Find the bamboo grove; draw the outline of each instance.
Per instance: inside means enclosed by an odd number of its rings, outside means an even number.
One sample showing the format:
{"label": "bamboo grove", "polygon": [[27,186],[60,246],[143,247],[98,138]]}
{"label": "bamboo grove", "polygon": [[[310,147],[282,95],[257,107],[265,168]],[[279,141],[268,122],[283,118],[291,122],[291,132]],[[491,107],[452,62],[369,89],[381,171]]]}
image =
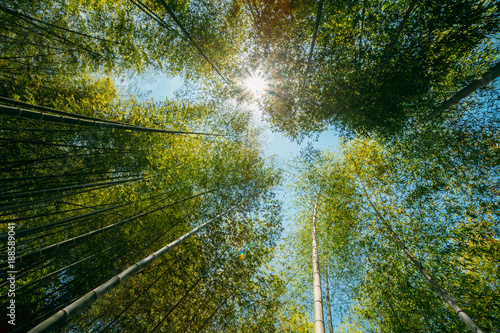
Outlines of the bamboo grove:
{"label": "bamboo grove", "polygon": [[[140,308],[131,308],[119,316],[115,307],[104,309],[79,327],[85,331],[85,325],[98,322],[92,329],[116,326],[128,331],[149,330],[156,325],[162,332],[187,323],[174,316],[189,316],[197,307],[189,308],[187,304],[203,304],[204,315],[190,321],[193,330],[200,329],[202,325],[222,325],[216,318],[229,320],[227,309],[237,297],[255,288],[250,281],[257,278],[260,259],[244,264],[238,260],[237,249],[245,242],[255,242],[254,254],[264,259],[279,232],[279,205],[270,197],[269,188],[276,183],[278,175],[267,167],[251,139],[242,139],[235,126],[241,126],[245,119],[236,119],[224,127],[225,133],[231,133],[230,137],[197,134],[145,133],[128,128],[120,129],[53,122],[47,116],[45,121],[4,116],[2,120],[2,176],[3,180],[2,211],[4,231],[13,222],[16,226],[16,250],[17,276],[16,301],[20,303],[16,320],[30,327],[140,260],[204,222],[233,208],[190,239],[177,251],[140,272],[135,285],[127,285],[127,292],[140,293],[154,280],[153,290],[161,290],[162,296],[158,296],[157,311],[173,306],[178,300],[177,312],[165,312],[165,316],[171,315],[169,322],[156,323],[157,315],[138,323],[125,324],[121,322],[141,315]],[[175,128],[171,115],[182,118],[183,128],[211,115],[203,106],[185,106],[165,105],[156,107],[155,111],[167,128]],[[205,293],[185,299],[180,296],[188,290],[193,294],[207,290],[218,295],[202,303],[198,297],[210,295]],[[224,292],[234,290],[232,297],[207,321],[222,299],[230,297]],[[152,110],[156,106],[148,105],[128,111]],[[6,300],[8,286],[4,278],[2,297]],[[260,278],[270,284],[276,282],[265,276]],[[227,275],[227,279],[216,279],[219,274]],[[188,276],[192,280],[178,279],[182,276]],[[246,225],[244,229],[237,229],[238,224]],[[23,325],[16,325],[16,329],[22,330]]]}
{"label": "bamboo grove", "polygon": [[[295,280],[296,288],[307,303],[312,304],[311,233],[317,238],[317,251],[321,280],[324,320],[327,327],[326,312],[333,313],[335,330],[341,332],[358,332],[374,329],[392,332],[466,332],[468,326],[472,331],[494,332],[499,323],[498,282],[498,174],[496,146],[489,139],[497,131],[497,124],[483,123],[474,128],[462,123],[453,130],[431,138],[422,138],[436,131],[435,127],[419,133],[419,139],[411,136],[388,148],[373,139],[358,139],[345,143],[338,151],[326,152],[307,150],[303,152],[300,179],[295,185],[301,209],[296,217],[297,223],[290,237],[297,263],[288,269],[299,270],[303,277]],[[487,137],[478,141],[478,135]]]}
{"label": "bamboo grove", "polygon": [[[499,260],[500,256],[499,193],[500,130],[498,78],[500,74],[499,49],[500,9],[497,2],[485,0],[375,0],[365,1],[287,0],[42,0],[32,1],[8,0],[0,3],[0,290],[1,332],[495,332],[500,326]],[[332,128],[342,136],[339,147],[321,151],[309,145],[284,168],[265,152],[261,134],[266,126],[298,142]],[[183,85],[171,99],[155,100],[124,84],[152,74],[182,78]],[[295,217],[283,235],[283,204],[275,190],[286,184],[285,204],[293,194]],[[265,81],[264,96],[253,96],[244,82],[258,72]],[[245,106],[251,102],[262,111],[265,125],[257,125]]]}

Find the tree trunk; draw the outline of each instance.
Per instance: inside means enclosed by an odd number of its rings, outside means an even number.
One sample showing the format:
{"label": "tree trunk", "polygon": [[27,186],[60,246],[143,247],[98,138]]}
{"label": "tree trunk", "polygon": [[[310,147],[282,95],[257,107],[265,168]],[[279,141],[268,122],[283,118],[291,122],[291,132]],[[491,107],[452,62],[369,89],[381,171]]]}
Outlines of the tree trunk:
{"label": "tree trunk", "polygon": [[423,266],[420,262],[405,245],[395,232],[390,225],[376,208],[370,199],[363,185],[361,186],[370,205],[374,210],[377,216],[389,233],[392,238],[405,253],[429,283],[441,296],[448,305],[457,313],[460,318],[469,328],[473,333],[484,333],[475,323],[445,290]]}
{"label": "tree trunk", "polygon": [[315,202],[314,207],[312,222],[312,248],[313,270],[313,284],[314,306],[314,333],[324,333],[324,324],[323,307],[322,298],[320,277],[319,268],[319,261],[317,245],[316,236],[316,224],[317,208],[319,195]]}
{"label": "tree trunk", "polygon": [[441,104],[441,106],[431,113],[426,116],[422,121],[426,122],[435,117],[441,115],[444,111],[464,98],[468,96],[477,90],[488,84],[500,76],[500,62],[495,65],[486,71],[482,76],[477,79],[473,81],[468,85],[462,89],[448,100]]}
{"label": "tree trunk", "polygon": [[328,266],[325,271],[325,280],[326,296],[327,304],[328,316],[328,320],[329,332],[331,333],[335,332],[333,330],[332,315],[331,311],[330,294],[328,282]]}
{"label": "tree trunk", "polygon": [[[134,275],[143,268],[149,265],[162,256],[170,250],[176,247],[214,221],[236,208],[235,205],[224,212],[205,222],[171,243],[164,247],[130,267],[98,287],[94,289],[87,294],[50,317],[29,331],[29,333],[49,332],[66,322],[71,318],[79,313],[89,306],[105,294]],[[228,298],[233,295],[231,294]],[[217,308],[215,312],[219,309]]]}

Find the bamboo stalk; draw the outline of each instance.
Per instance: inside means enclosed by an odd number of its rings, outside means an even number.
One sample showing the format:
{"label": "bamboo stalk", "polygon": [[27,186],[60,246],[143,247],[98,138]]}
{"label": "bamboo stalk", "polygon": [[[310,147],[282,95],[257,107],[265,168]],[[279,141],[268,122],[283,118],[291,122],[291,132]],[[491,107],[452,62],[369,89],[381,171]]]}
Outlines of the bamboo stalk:
{"label": "bamboo stalk", "polygon": [[468,327],[473,333],[484,333],[455,301],[448,293],[423,266],[420,262],[406,246],[389,224],[374,205],[371,200],[364,186],[360,184],[370,205],[374,210],[378,218],[383,224],[393,239],[417,268],[429,283],[452,309],[456,312],[459,317]]}
{"label": "bamboo stalk", "polygon": [[12,10],[6,7],[0,5],[0,9],[14,16],[24,19],[38,22],[51,27],[68,32],[79,35],[84,37],[98,40],[109,43],[116,44],[117,44],[117,41],[115,41],[104,39],[99,37],[86,34],[73,30],[59,26],[40,20],[21,13]]}
{"label": "bamboo stalk", "polygon": [[[79,215],[66,218],[56,221],[39,226],[34,227],[20,230],[16,231],[16,238],[26,237],[35,233],[49,229],[57,225],[66,224],[69,222],[80,219],[95,215],[100,213],[110,211],[122,207],[145,200],[149,200],[167,193],[167,191],[142,199],[127,202],[123,204],[117,205],[99,210]],[[8,238],[8,234],[6,233],[4,234],[0,234],[0,240]]]}
{"label": "bamboo stalk", "polygon": [[[99,214],[100,213],[113,210],[117,208],[129,205],[133,203],[134,201],[128,203],[117,205],[107,208],[83,214],[76,216],[74,216],[56,221],[39,226],[34,227],[17,231],[16,232],[16,238],[26,237],[45,230],[50,229],[56,226],[84,218]],[[0,240],[8,238],[8,233],[0,234]]]}
{"label": "bamboo stalk", "polygon": [[[174,267],[174,263],[172,263],[151,283],[136,297],[126,306],[124,310],[110,322],[101,330],[100,329],[100,333],[105,333],[123,314],[138,300],[142,297],[143,297],[143,293],[145,293],[146,292],[158,282],[160,278],[162,278],[168,273],[177,272],[179,271],[181,267],[177,267],[177,269],[173,270],[172,268]],[[100,318],[96,318],[97,321]]]}
{"label": "bamboo stalk", "polygon": [[[53,197],[44,198],[36,201],[28,202],[23,203],[15,205],[8,205],[5,207],[0,207],[0,212],[4,212],[6,211],[24,207],[29,206],[31,206],[46,202],[55,200],[68,197],[73,196],[77,194],[80,194],[93,191],[98,189],[107,188],[105,187],[110,187],[113,185],[105,185],[95,188],[93,188],[77,192],[74,192]],[[6,213],[0,214],[0,216],[10,215],[14,213],[10,212]],[[17,212],[15,213],[19,213],[21,212]]]}
{"label": "bamboo stalk", "polygon": [[462,89],[453,96],[444,102],[434,111],[430,113],[424,117],[423,122],[426,122],[442,114],[444,111],[464,98],[465,98],[477,90],[488,84],[493,81],[500,76],[500,62],[495,65],[489,69],[480,77],[473,81],[468,85]]}
{"label": "bamboo stalk", "polygon": [[238,288],[239,287],[235,287],[228,297],[225,298],[216,308],[211,315],[207,318],[203,324],[198,330],[197,332],[201,332],[203,329],[211,320],[221,307],[231,298],[234,293]]}
{"label": "bamboo stalk", "polygon": [[[132,3],[136,6],[149,17],[153,19],[155,21],[162,27],[172,32],[178,33],[178,31],[177,31],[170,26],[161,18],[155,13],[145,4],[139,0],[131,0]],[[178,35],[184,38],[184,36],[180,34]]]}
{"label": "bamboo stalk", "polygon": [[325,283],[326,295],[327,305],[328,317],[329,333],[333,333],[334,332],[333,329],[332,314],[330,300],[330,294],[328,280],[328,267],[327,265],[325,272]]}
{"label": "bamboo stalk", "polygon": [[29,331],[28,333],[36,333],[49,332],[67,321],[100,298],[106,293],[113,289],[120,284],[136,274],[141,269],[149,265],[154,261],[164,255],[170,250],[176,247],[201,230],[214,221],[225,215],[237,207],[235,205],[224,212],[205,222],[166,246],[160,249],[122,272],[90,292],[76,301],[67,306]]}
{"label": "bamboo stalk", "polygon": [[0,142],[14,143],[19,143],[35,145],[41,145],[59,147],[80,148],[92,150],[105,150],[112,151],[117,150],[122,151],[122,149],[120,148],[102,147],[90,146],[70,144],[61,143],[45,141],[30,140],[18,139],[6,138],[0,137]]}
{"label": "bamboo stalk", "polygon": [[390,53],[401,33],[405,25],[409,18],[411,13],[417,2],[416,0],[412,0],[404,14],[403,18],[399,24],[394,35],[389,44],[385,50],[381,61],[385,62],[389,56]]}
{"label": "bamboo stalk", "polygon": [[205,272],[197,279],[196,283],[195,281],[192,285],[184,295],[178,300],[174,306],[169,309],[169,310],[160,321],[151,331],[150,333],[152,333],[162,326],[165,321],[169,316],[177,307],[181,302],[185,300],[185,299],[193,289],[197,286],[204,276]]}
{"label": "bamboo stalk", "polygon": [[92,120],[87,120],[76,114],[71,114],[71,116],[63,116],[65,115],[58,116],[42,112],[23,109],[0,105],[0,114],[12,116],[18,118],[22,118],[40,120],[65,124],[69,124],[85,126],[97,127],[115,129],[128,130],[140,132],[150,132],[171,134],[188,135],[219,136],[228,136],[230,135],[209,133],[169,130],[165,130],[127,124],[125,123],[110,123],[97,118],[92,118]]}
{"label": "bamboo stalk", "polygon": [[[93,117],[82,115],[76,114],[68,112],[62,111],[52,108],[42,106],[28,103],[15,100],[3,97],[0,97],[0,102],[9,104],[15,106],[24,108],[28,108],[44,112],[47,112],[56,114],[63,115],[76,118],[90,120],[96,120],[98,119]],[[108,123],[121,124],[120,122],[103,119],[100,119],[101,122]]]}
{"label": "bamboo stalk", "polygon": [[229,85],[230,83],[221,73],[217,67],[208,57],[204,52],[197,44],[178,19],[175,14],[167,4],[164,0],[158,0],[160,3],[165,9],[169,15],[185,36],[188,39],[198,52],[211,66],[222,79],[225,83]]}
{"label": "bamboo stalk", "polygon": [[[39,182],[46,179],[61,178],[69,178],[85,176],[93,175],[120,174],[125,174],[130,172],[132,170],[125,170],[102,171],[96,172],[74,173],[66,173],[49,175],[39,176],[31,176],[19,177],[5,178],[1,181],[11,182],[15,182],[36,180],[36,183],[41,183]],[[107,179],[120,178],[118,177],[111,177]],[[132,176],[138,176],[137,175],[130,175]],[[124,176],[119,176],[122,177]]]}
{"label": "bamboo stalk", "polygon": [[323,0],[319,0],[316,16],[314,30],[312,38],[311,43],[309,54],[307,60],[306,68],[304,74],[305,80],[304,84],[302,88],[304,88],[306,84],[308,71],[309,71],[310,65],[314,51],[315,45],[320,24],[323,6]]}
{"label": "bamboo stalk", "polygon": [[[25,17],[17,15],[18,13],[14,11],[16,17],[25,22],[37,28],[42,31],[43,31],[48,35],[43,35],[19,24],[17,26],[24,28],[43,37],[52,36],[64,44],[67,44],[75,46],[77,48],[84,50],[97,59],[102,59],[101,55],[96,53],[82,45],[77,44],[71,41],[65,37],[57,34],[54,32],[42,27],[38,25],[34,22]],[[5,7],[0,6],[0,10],[8,12]],[[13,20],[10,22],[14,24]]]}
{"label": "bamboo stalk", "polygon": [[324,323],[323,308],[321,286],[319,267],[319,260],[317,244],[316,237],[316,225],[317,209],[319,193],[314,205],[312,221],[312,250],[313,272],[313,284],[314,306],[314,333],[324,333]]}
{"label": "bamboo stalk", "polygon": [[134,181],[143,179],[143,177],[134,177],[136,178],[131,178],[123,180],[117,180],[105,182],[97,183],[93,183],[80,185],[76,185],[60,187],[45,189],[43,190],[27,191],[0,195],[0,200],[18,199],[19,198],[30,197],[55,193],[59,194],[60,192],[73,191],[78,189],[82,189],[95,187],[109,185],[115,185]]}
{"label": "bamboo stalk", "polygon": [[[15,292],[18,292],[27,288],[28,287],[32,287],[26,292],[28,292],[35,288],[30,286],[32,286],[40,283],[45,280],[70,268],[77,265],[89,260],[101,254],[119,246],[120,245],[125,242],[122,242],[122,243],[109,247],[99,252],[78,261],[47,274],[35,280],[31,281],[27,284],[21,286],[15,289]],[[3,297],[9,294],[4,294],[0,296],[1,297]]]}
{"label": "bamboo stalk", "polygon": [[[118,227],[124,224],[158,211],[162,210],[166,208],[186,201],[215,191],[215,188],[189,197],[142,213],[133,216],[121,221],[104,227],[79,236],[57,243],[21,256],[16,257],[16,262],[19,263],[23,261],[36,256],[40,256],[44,254],[58,249],[67,245],[73,244],[93,237],[104,232]],[[8,264],[5,260],[0,266],[0,267],[4,267]]]}

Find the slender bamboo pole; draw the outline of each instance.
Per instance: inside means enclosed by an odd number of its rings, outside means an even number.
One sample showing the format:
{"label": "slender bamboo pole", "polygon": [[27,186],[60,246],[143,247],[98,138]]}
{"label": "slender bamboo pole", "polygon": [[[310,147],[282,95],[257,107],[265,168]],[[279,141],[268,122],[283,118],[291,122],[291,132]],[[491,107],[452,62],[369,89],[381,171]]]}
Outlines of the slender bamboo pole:
{"label": "slender bamboo pole", "polygon": [[[40,284],[43,281],[72,267],[87,261],[98,256],[99,255],[112,249],[117,247],[122,244],[118,244],[113,246],[112,246],[105,249],[97,253],[80,260],[71,264],[61,268],[35,280],[31,281],[27,284],[21,286],[15,289],[16,292],[20,292],[20,291],[25,289],[30,286],[30,288],[28,292],[34,289],[32,286]],[[4,294],[0,296],[3,297],[7,294]]]}
{"label": "slender bamboo pole", "polygon": [[188,135],[219,136],[228,136],[230,135],[220,134],[184,131],[165,130],[121,123],[115,123],[103,122],[102,119],[94,118],[91,120],[87,120],[76,114],[71,114],[71,116],[63,116],[65,115],[58,116],[42,112],[23,109],[0,105],[0,114],[12,116],[18,118],[22,118],[40,120],[65,124],[70,124],[95,127],[128,130],[140,132],[150,132],[171,134]]}
{"label": "slender bamboo pole", "polygon": [[179,36],[184,37],[183,35],[178,33],[178,31],[174,29],[170,26],[161,18],[155,13],[145,4],[139,0],[131,0],[132,3],[136,6],[148,16],[155,21],[162,27],[172,32],[176,32]]}
{"label": "slender bamboo pole", "polygon": [[207,325],[219,310],[232,296],[234,293],[238,288],[239,287],[235,287],[228,297],[225,298],[216,308],[210,316],[209,316],[198,330],[197,332],[202,332],[203,328]]}
{"label": "slender bamboo pole", "polygon": [[[17,16],[17,18],[21,20],[38,29],[45,32],[46,35],[41,34],[39,31],[35,31],[24,26],[19,24],[16,24],[15,21],[10,21],[11,24],[30,31],[42,37],[52,36],[64,44],[68,44],[80,49],[84,50],[97,59],[101,59],[102,57],[100,54],[96,53],[80,44],[76,44],[65,37],[57,34],[56,33],[36,24],[36,23],[23,16]],[[6,11],[4,9],[0,6],[0,10]]]}
{"label": "slender bamboo pole", "polygon": [[417,2],[416,0],[412,0],[404,14],[403,18],[399,24],[394,35],[389,44],[386,48],[383,54],[382,59],[383,62],[386,62],[394,46],[411,14],[411,13]]}
{"label": "slender bamboo pole", "polygon": [[[41,214],[33,215],[28,215],[21,217],[17,218],[5,219],[1,221],[0,220],[0,224],[5,224],[14,222],[18,222],[26,220],[30,220],[34,218],[45,217],[53,215],[57,215],[71,212],[80,211],[84,209],[89,208],[88,209],[101,207],[106,205],[107,204],[103,204],[99,205],[85,207],[81,207],[64,210],[53,212]],[[60,201],[57,202],[61,203],[65,203],[68,204],[68,203]],[[1,246],[0,246],[1,249],[3,247]]]}
{"label": "slender bamboo pole", "polygon": [[[13,209],[15,209],[27,206],[32,206],[46,202],[52,201],[73,196],[80,194],[94,191],[98,189],[101,189],[113,186],[111,185],[105,185],[94,188],[92,188],[76,192],[72,192],[65,194],[57,196],[50,197],[46,197],[35,201],[25,202],[20,204],[14,205],[6,205],[5,207],[1,206],[0,208],[0,212],[10,211],[11,212],[0,214],[0,216],[10,215],[16,213],[20,213],[21,211],[12,212]],[[23,210],[22,212],[26,211]]]}
{"label": "slender bamboo pole", "polygon": [[[164,192],[145,198],[137,200],[127,202],[122,204],[116,205],[98,210],[83,214],[66,218],[56,221],[39,226],[34,227],[20,230],[16,231],[16,238],[24,237],[47,230],[59,225],[64,224],[80,219],[96,215],[100,213],[109,211],[114,210],[118,208],[130,205],[141,201],[148,200],[164,195],[169,192],[165,191]],[[0,240],[8,238],[8,233],[0,234]]]}
{"label": "slender bamboo pole", "polygon": [[424,117],[423,122],[426,122],[440,115],[447,109],[472,93],[493,81],[500,76],[500,62],[489,69],[480,77],[473,81],[468,85],[462,89],[453,96],[446,101],[441,104],[436,110],[430,113]]}
{"label": "slender bamboo pole", "polygon": [[26,197],[41,196],[54,193],[59,194],[60,192],[73,191],[78,189],[82,189],[102,186],[111,185],[116,185],[143,179],[143,177],[137,177],[121,180],[117,180],[105,182],[97,183],[93,183],[81,185],[66,186],[62,187],[51,188],[40,190],[19,192],[7,194],[0,195],[0,200],[5,200],[22,198]]}
{"label": "slender bamboo pole", "polygon": [[174,306],[169,309],[169,310],[152,330],[150,333],[156,332],[155,331],[159,328],[160,328],[170,315],[177,307],[179,304],[183,302],[190,293],[199,283],[203,278],[206,272],[204,272],[197,280],[196,282],[192,284],[192,285],[184,295],[178,300]]}
{"label": "slender bamboo pole", "polygon": [[[35,269],[42,270],[50,266],[50,259],[54,258],[58,254],[52,254],[45,257],[39,262],[34,264],[30,267],[26,267],[27,264],[23,265],[23,271],[18,271],[17,277],[21,277],[30,270]],[[147,244],[138,247],[134,247],[133,253],[139,253],[139,251],[145,250],[150,247],[162,237],[164,236],[161,233],[160,235]],[[48,298],[52,294],[59,292],[65,285],[76,282],[76,280],[74,279],[66,282],[61,286],[50,293],[45,295],[42,299]],[[101,264],[94,269],[98,271],[102,271],[105,269],[101,269],[101,266],[114,262],[114,260],[121,255],[116,255],[108,258],[107,262]],[[127,240],[123,241],[112,247],[113,248],[116,246],[122,246],[139,237],[136,235]],[[177,225],[175,224],[170,226],[170,227],[165,233],[167,234]],[[0,283],[0,287],[8,283],[7,279],[5,283]],[[46,263],[49,262],[49,264],[45,264],[44,266],[40,267],[40,263]],[[91,272],[87,272],[82,276],[85,276]],[[191,212],[187,215],[191,215],[192,211]],[[86,260],[81,260],[80,263]],[[69,265],[64,268],[70,267]],[[52,262],[55,263],[56,261]]]}
{"label": "slender bamboo pole", "polygon": [[136,274],[141,269],[149,265],[154,261],[164,255],[170,250],[176,247],[201,230],[214,221],[225,215],[237,207],[238,206],[233,206],[224,212],[205,222],[184,235],[135,264],[93,290],[75,302],[72,303],[29,331],[28,333],[36,333],[49,332],[67,321],[93,303],[99,298],[120,284]]}
{"label": "slender bamboo pole", "polygon": [[333,329],[332,314],[330,300],[330,293],[328,281],[328,269],[329,267],[327,265],[325,272],[325,282],[326,296],[327,304],[328,318],[329,332],[332,333],[334,332]]}
{"label": "slender bamboo pole", "polygon": [[163,7],[164,7],[168,14],[180,29],[187,39],[188,39],[198,52],[211,66],[222,79],[226,84],[231,84],[230,83],[221,73],[217,67],[208,57],[205,53],[198,45],[187,31],[182,24],[178,19],[175,14],[167,4],[164,0],[158,0]]}
{"label": "slender bamboo pole", "polygon": [[405,253],[429,283],[457,314],[460,318],[469,328],[473,333],[484,333],[446,291],[423,266],[420,262],[406,246],[375,206],[372,202],[365,188],[360,182],[361,186],[370,205],[374,210],[378,218],[383,224],[392,238]]}
{"label": "slender bamboo pole", "polygon": [[[144,296],[143,293],[150,289],[157,281],[168,273],[179,271],[179,267],[177,270],[171,270],[174,265],[173,262],[170,266],[163,270],[163,272],[151,283],[142,291],[140,295],[139,295],[126,306],[124,310],[109,323],[99,332],[105,333],[136,301],[140,298]],[[210,261],[210,263],[206,265],[208,267],[200,274],[202,275],[206,274],[210,270],[214,270],[214,265],[217,261],[217,252],[214,259]],[[168,317],[173,310],[181,303],[177,302],[173,307],[169,309],[166,315],[164,315],[164,318]],[[186,265],[185,260],[182,265]],[[96,317],[96,321],[100,320]],[[188,294],[191,292],[189,291],[186,293]],[[200,281],[196,282],[197,285]],[[193,281],[190,279],[191,283]],[[185,300],[185,296],[183,299]],[[154,330],[150,332],[152,333]],[[188,278],[189,280],[189,275]]]}
{"label": "slender bamboo pole", "polygon": [[[73,156],[69,153],[65,152],[66,153],[62,153],[42,158],[27,160],[20,160],[9,162],[5,162],[1,164],[5,165],[3,166],[8,165],[8,167],[0,168],[0,172],[7,172],[12,171],[17,172],[24,171],[22,170],[12,170],[16,167],[27,165],[33,166],[32,165],[38,162],[49,160],[56,160],[71,157]],[[83,157],[83,154],[79,154],[82,155]]]}
{"label": "slender bamboo pole", "polygon": [[77,148],[84,149],[98,150],[117,151],[124,151],[122,147],[113,148],[109,147],[105,147],[89,146],[83,145],[67,144],[47,141],[35,140],[14,139],[8,138],[4,138],[0,137],[0,142],[15,143],[13,144],[19,143],[33,145],[37,145],[59,147]]}
{"label": "slender bamboo pole", "polygon": [[[82,115],[72,113],[58,110],[53,108],[32,104],[11,99],[3,97],[0,97],[0,102],[8,104],[19,107],[33,109],[39,111],[52,113],[67,116],[81,119],[92,120],[99,120],[93,117]],[[99,119],[101,122],[106,123],[123,124],[119,122],[103,119]]]}
{"label": "slender bamboo pole", "polygon": [[[43,225],[17,231],[16,234],[16,238],[19,238],[28,236],[48,230],[61,225],[65,225],[76,220],[89,217],[100,213],[114,210],[118,208],[132,204],[134,202],[129,202],[121,205],[117,205],[99,210],[93,211],[88,213],[70,217],[49,223]],[[8,238],[8,234],[6,233],[0,235],[0,240]]]}
{"label": "slender bamboo pole", "polygon": [[[75,244],[79,242],[93,237],[104,232],[118,227],[124,224],[145,216],[158,211],[162,210],[166,208],[186,201],[212,192],[217,189],[213,189],[183,199],[136,215],[121,221],[73,238],[57,243],[21,256],[16,257],[16,262],[19,263],[30,258],[42,255],[49,252],[56,250],[67,245]],[[0,264],[0,268],[8,266],[6,261]]]}
{"label": "slender bamboo pole", "polygon": [[313,272],[313,283],[314,305],[314,333],[324,333],[324,323],[323,308],[321,286],[320,274],[319,269],[319,259],[317,246],[316,233],[316,227],[317,207],[318,205],[319,193],[314,205],[312,221],[312,250]]}
{"label": "slender bamboo pole", "polygon": [[[174,262],[175,256],[167,261],[170,265],[164,265],[166,267],[158,277],[154,280],[144,289],[130,302],[127,305],[124,309],[101,329],[97,329],[100,333],[104,333],[110,329],[117,320],[126,312],[142,297],[144,297],[144,293],[145,293],[150,289],[162,278],[168,273],[176,272],[180,270],[181,266],[174,269],[175,260]],[[105,321],[102,320],[103,316],[98,316],[90,324],[86,324],[86,327],[92,327],[94,330],[93,324],[97,322],[100,323]]]}
{"label": "slender bamboo pole", "polygon": [[[37,184],[41,183],[43,180],[52,179],[57,178],[55,179],[66,178],[75,178],[79,177],[92,175],[97,176],[102,176],[108,174],[121,174],[119,173],[128,174],[131,170],[116,170],[114,171],[91,172],[81,173],[67,173],[39,176],[14,177],[10,178],[5,178],[1,180],[4,182],[15,182],[28,181],[32,181]],[[114,176],[105,179],[122,178],[127,176]],[[137,175],[127,175],[130,176],[138,176]]]}
{"label": "slender bamboo pole", "polygon": [[314,30],[312,38],[311,43],[309,54],[307,60],[305,72],[304,71],[305,80],[304,84],[302,88],[304,88],[305,85],[307,80],[307,75],[309,71],[310,65],[314,51],[315,45],[320,24],[323,6],[323,0],[319,0],[316,15]]}
{"label": "slender bamboo pole", "polygon": [[[68,289],[75,286],[79,284],[82,278],[86,277],[93,272],[98,271],[108,271],[114,268],[114,265],[121,256],[119,253],[114,256],[108,258],[106,262],[103,262],[99,264],[92,269],[85,272],[77,277],[73,277],[73,279],[69,280],[56,288],[47,293],[41,298],[37,301],[42,301],[46,299],[51,299],[52,295],[60,294],[64,294],[68,293]],[[164,236],[161,233],[160,235],[147,244],[140,246],[135,247],[128,252],[130,256],[142,253],[141,251],[146,250],[154,244],[161,238]],[[128,241],[120,242],[119,246],[120,245],[128,243]],[[29,293],[31,289],[25,292]]]}
{"label": "slender bamboo pole", "polygon": [[54,28],[75,34],[88,38],[94,39],[113,44],[117,44],[119,42],[115,41],[109,40],[95,36],[90,35],[73,30],[52,24],[32,17],[12,10],[6,7],[0,5],[0,9],[5,12],[17,17],[20,18],[32,21],[35,21]]}

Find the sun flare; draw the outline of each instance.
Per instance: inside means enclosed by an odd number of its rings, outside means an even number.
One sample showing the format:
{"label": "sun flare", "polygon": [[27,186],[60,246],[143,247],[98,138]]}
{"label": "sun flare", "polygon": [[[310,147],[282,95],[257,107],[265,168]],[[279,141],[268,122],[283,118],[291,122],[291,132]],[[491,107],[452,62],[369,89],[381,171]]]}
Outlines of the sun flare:
{"label": "sun flare", "polygon": [[245,80],[245,85],[250,92],[255,96],[253,97],[261,97],[264,93],[265,92],[268,85],[265,78],[259,73],[259,74],[256,73],[251,76]]}

